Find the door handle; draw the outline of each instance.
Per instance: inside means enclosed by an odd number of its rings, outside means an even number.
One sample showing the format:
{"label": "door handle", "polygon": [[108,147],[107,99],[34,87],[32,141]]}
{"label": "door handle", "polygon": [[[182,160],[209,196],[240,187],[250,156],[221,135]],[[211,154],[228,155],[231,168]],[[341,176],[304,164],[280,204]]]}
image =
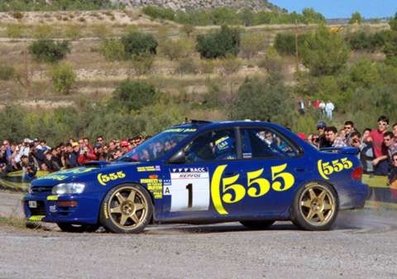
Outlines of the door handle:
{"label": "door handle", "polygon": [[304,172],[307,170],[305,168],[301,168],[297,167],[299,168],[295,168],[293,169],[297,172]]}

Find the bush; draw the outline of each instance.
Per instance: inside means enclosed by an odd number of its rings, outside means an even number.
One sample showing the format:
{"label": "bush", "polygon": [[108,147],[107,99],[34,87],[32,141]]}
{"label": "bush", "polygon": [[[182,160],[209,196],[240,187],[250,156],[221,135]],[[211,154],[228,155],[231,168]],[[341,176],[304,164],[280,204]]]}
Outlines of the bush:
{"label": "bush", "polygon": [[183,40],[181,39],[177,40],[173,40],[169,39],[169,40],[164,41],[164,43],[160,45],[160,49],[161,53],[168,57],[171,61],[176,60],[180,58],[184,58],[188,56],[192,53],[193,49],[193,45],[190,40]]}
{"label": "bush", "polygon": [[131,58],[133,56],[145,54],[155,55],[158,44],[156,40],[153,35],[139,32],[132,32],[126,35],[121,38],[121,42],[124,46],[125,54],[127,58]]}
{"label": "bush", "polygon": [[139,110],[146,106],[153,104],[155,100],[157,93],[155,87],[147,83],[143,82],[134,81],[126,80],[121,83],[115,90],[114,95],[112,99],[112,103],[116,103],[122,108],[124,108],[129,111],[134,110]]}
{"label": "bush", "polygon": [[70,53],[69,41],[56,42],[52,40],[42,39],[43,40],[34,41],[29,47],[29,51],[30,53],[36,61],[43,62],[53,63],[57,62],[61,60],[65,57],[67,53]]}
{"label": "bush", "polygon": [[119,61],[124,59],[125,55],[124,46],[120,40],[116,39],[106,39],[102,41],[100,48],[100,53],[104,56],[106,60],[111,61]]}
{"label": "bush", "polygon": [[70,91],[76,80],[76,75],[73,70],[72,66],[68,64],[58,64],[60,65],[55,65],[51,71],[51,79],[55,90],[60,93],[65,94],[71,93],[70,92]]}
{"label": "bush", "polygon": [[226,26],[222,26],[220,31],[211,34],[203,35],[198,35],[197,40],[196,49],[200,54],[202,58],[207,58],[207,59],[224,57],[228,55],[236,56],[238,54],[240,46],[240,31],[237,29],[233,29]]}
{"label": "bush", "polygon": [[264,48],[264,37],[259,35],[255,33],[246,33],[242,35],[241,40],[241,50],[240,50],[242,57],[249,59],[256,55],[258,52]]}
{"label": "bush", "polygon": [[0,67],[0,80],[6,81],[9,80],[13,79],[15,75],[15,69],[12,67],[7,65],[1,64]]}
{"label": "bush", "polygon": [[197,67],[191,59],[186,58],[179,61],[178,65],[175,70],[175,73],[182,75],[185,74],[196,74],[197,72]]}
{"label": "bush", "polygon": [[158,19],[174,20],[175,18],[175,13],[173,10],[169,9],[162,8],[154,6],[147,6],[142,9],[143,13],[153,18]]}

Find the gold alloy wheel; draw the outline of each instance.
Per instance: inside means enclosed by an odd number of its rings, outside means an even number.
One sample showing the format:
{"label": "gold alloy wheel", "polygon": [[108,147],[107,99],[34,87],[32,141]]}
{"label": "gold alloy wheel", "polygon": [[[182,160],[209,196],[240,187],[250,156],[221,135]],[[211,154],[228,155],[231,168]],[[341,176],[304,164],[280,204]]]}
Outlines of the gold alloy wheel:
{"label": "gold alloy wheel", "polygon": [[332,218],[335,214],[336,210],[336,201],[334,196],[332,192],[326,187],[320,184],[314,183],[308,185],[301,194],[299,204],[299,209],[305,221],[311,225],[315,226],[319,226],[326,225]]}
{"label": "gold alloy wheel", "polygon": [[136,187],[126,186],[119,189],[112,194],[109,200],[107,211],[110,213],[110,217],[114,224],[120,228],[125,229],[132,229],[136,227],[145,222],[146,217],[148,212],[148,202],[143,194]]}

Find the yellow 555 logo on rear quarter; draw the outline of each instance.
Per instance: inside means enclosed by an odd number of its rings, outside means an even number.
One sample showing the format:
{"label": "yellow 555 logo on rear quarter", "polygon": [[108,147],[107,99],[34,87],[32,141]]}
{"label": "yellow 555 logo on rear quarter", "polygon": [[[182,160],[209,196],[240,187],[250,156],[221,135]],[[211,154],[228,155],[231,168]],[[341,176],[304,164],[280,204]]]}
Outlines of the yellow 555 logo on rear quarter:
{"label": "yellow 555 logo on rear quarter", "polygon": [[244,199],[247,196],[254,198],[259,198],[266,195],[271,189],[278,192],[286,191],[294,185],[295,181],[295,177],[290,173],[285,171],[287,164],[280,165],[271,167],[271,181],[263,177],[264,167],[258,170],[247,172],[247,188],[240,184],[236,183],[240,176],[239,174],[229,177],[222,177],[227,165],[220,165],[215,169],[211,183],[211,196],[214,207],[217,212],[222,215],[227,215],[228,213],[223,204],[230,204],[237,203]]}
{"label": "yellow 555 logo on rear quarter", "polygon": [[123,171],[118,171],[120,172],[111,173],[107,174],[99,173],[97,176],[98,181],[101,185],[105,186],[108,182],[113,181],[127,177]]}
{"label": "yellow 555 logo on rear quarter", "polygon": [[319,173],[324,179],[329,180],[329,177],[331,174],[340,172],[344,170],[350,169],[353,167],[353,163],[346,157],[341,159],[333,160],[330,162],[324,162],[320,159],[317,164]]}

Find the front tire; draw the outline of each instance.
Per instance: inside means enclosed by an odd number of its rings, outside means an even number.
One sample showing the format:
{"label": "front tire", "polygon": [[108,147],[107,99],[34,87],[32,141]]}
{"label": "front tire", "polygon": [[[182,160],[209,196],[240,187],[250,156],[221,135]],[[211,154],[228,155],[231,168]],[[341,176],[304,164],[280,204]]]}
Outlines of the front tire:
{"label": "front tire", "polygon": [[333,187],[324,183],[312,182],[307,184],[298,191],[295,197],[292,209],[292,214],[291,218],[293,223],[302,229],[317,231],[329,230],[335,221],[339,210],[339,202],[337,194]]}
{"label": "front tire", "polygon": [[125,185],[120,185],[110,190],[103,201],[101,207],[100,223],[109,231],[117,233],[137,233],[142,232],[149,222],[150,222],[153,211],[153,207],[150,195],[148,193],[142,186],[134,184],[123,184]]}

